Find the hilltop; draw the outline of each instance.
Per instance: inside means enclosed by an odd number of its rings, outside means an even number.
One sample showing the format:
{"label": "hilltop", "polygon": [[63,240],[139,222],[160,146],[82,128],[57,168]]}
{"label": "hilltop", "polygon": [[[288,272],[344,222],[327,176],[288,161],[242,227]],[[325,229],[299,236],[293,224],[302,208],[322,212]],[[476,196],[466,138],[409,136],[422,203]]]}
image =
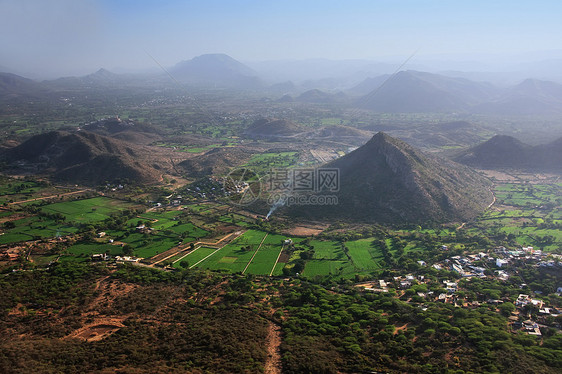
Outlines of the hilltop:
{"label": "hilltop", "polygon": [[329,163],[324,167],[340,169],[340,187],[337,193],[339,204],[332,206],[307,206],[303,209],[296,208],[297,213],[318,218],[342,218],[390,223],[418,223],[430,221],[442,222],[467,220],[476,216],[492,201],[492,195],[489,190],[490,182],[469,168],[419,151],[402,141],[379,132],[364,145],[349,154]]}

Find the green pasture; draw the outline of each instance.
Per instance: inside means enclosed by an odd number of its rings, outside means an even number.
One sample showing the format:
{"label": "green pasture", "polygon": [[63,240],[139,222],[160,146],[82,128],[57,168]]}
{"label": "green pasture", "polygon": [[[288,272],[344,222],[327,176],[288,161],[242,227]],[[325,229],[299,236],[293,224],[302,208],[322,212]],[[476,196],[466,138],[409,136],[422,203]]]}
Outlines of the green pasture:
{"label": "green pasture", "polygon": [[65,216],[67,221],[79,223],[89,223],[102,221],[107,218],[113,213],[120,211],[129,207],[131,207],[131,204],[117,200],[105,197],[97,197],[88,199],[62,202],[52,204],[42,207],[43,212],[50,213],[59,213]]}

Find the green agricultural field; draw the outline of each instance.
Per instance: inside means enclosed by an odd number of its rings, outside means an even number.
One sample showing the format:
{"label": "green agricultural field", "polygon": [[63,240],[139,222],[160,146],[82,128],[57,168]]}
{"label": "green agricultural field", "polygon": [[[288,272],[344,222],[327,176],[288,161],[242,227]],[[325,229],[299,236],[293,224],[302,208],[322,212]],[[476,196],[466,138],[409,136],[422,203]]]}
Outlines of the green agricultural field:
{"label": "green agricultural field", "polygon": [[340,260],[345,260],[345,255],[343,252],[339,243],[334,241],[329,241],[311,240],[310,243],[311,248],[313,248],[314,252],[314,259]]}
{"label": "green agricultural field", "polygon": [[304,277],[311,278],[318,276],[338,275],[344,273],[344,270],[349,266],[349,262],[343,261],[321,260],[312,260],[307,262],[302,274]]}
{"label": "green agricultural field", "polygon": [[[254,254],[254,253],[267,233],[255,230],[248,230],[248,231],[199,264],[197,267],[215,270],[227,270],[233,272],[242,272]],[[226,261],[222,259],[226,257]]]}
{"label": "green agricultural field", "polygon": [[501,232],[508,236],[521,246],[531,246],[548,251],[552,251],[562,247],[562,232],[559,221],[562,213],[562,188],[559,184],[548,185],[512,184],[503,184],[496,187],[496,195],[501,208],[505,208],[500,211],[491,210],[485,213],[479,218],[470,232],[476,234],[480,232],[491,234]]}
{"label": "green agricultural field", "polygon": [[177,236],[169,236],[151,233],[152,234],[145,234],[136,232],[132,233],[120,233],[119,236],[117,232],[107,231],[107,235],[131,246],[133,250],[133,255],[142,258],[149,258],[155,255],[163,252],[179,244],[180,240]]}
{"label": "green agricultural field", "polygon": [[325,241],[313,240],[310,243],[314,251],[313,259],[306,262],[302,275],[303,277],[310,278],[321,276],[333,276],[345,278],[352,278],[357,274],[368,274],[373,271],[383,268],[385,264],[380,250],[372,245],[373,238],[367,238],[346,242],[347,254],[344,251],[340,243],[332,241]]}
{"label": "green agricultural field", "polygon": [[562,188],[558,185],[546,185],[536,184],[532,185],[518,184],[504,184],[496,187],[495,191],[497,199],[503,204],[522,207],[539,206],[543,205],[554,204],[554,206],[558,206],[562,205]]}
{"label": "green agricultural field", "polygon": [[382,264],[384,264],[383,257],[379,249],[374,247],[372,243],[373,239],[370,238],[366,239],[361,239],[354,241],[346,242],[345,246],[349,249],[348,253],[356,267],[362,270],[369,270],[380,269]]}
{"label": "green agricultural field", "polygon": [[10,179],[5,179],[3,178],[0,182],[0,204],[8,203],[9,202],[25,200],[34,198],[36,193],[46,188],[40,182],[31,181],[21,181]]}
{"label": "green agricultural field", "polygon": [[276,261],[283,247],[282,243],[286,238],[285,236],[277,235],[270,235],[265,240],[263,244],[257,252],[246,272],[250,274],[263,275],[269,275],[273,269]]}
{"label": "green agricultural field", "polygon": [[284,263],[278,262],[276,265],[274,270],[272,274],[274,276],[279,276],[283,274],[283,268],[284,268],[286,264]]}
{"label": "green agricultural field", "polygon": [[93,254],[105,253],[107,252],[114,256],[117,255],[123,255],[122,247],[119,245],[114,245],[106,243],[80,243],[72,246],[68,248],[63,254],[60,259],[60,261],[72,261],[81,262],[89,260]]}
{"label": "green agricultural field", "polygon": [[18,242],[32,240],[68,235],[77,231],[78,230],[74,227],[57,223],[53,220],[37,216],[33,216],[20,219],[14,221],[15,227],[11,229],[4,229],[4,233],[0,237],[0,244],[5,244]]}
{"label": "green agricultural field", "polygon": [[41,208],[43,212],[52,214],[59,213],[66,217],[67,222],[85,223],[98,222],[108,218],[111,214],[122,210],[131,207],[131,204],[117,200],[105,197],[97,197],[88,199],[71,201],[51,204]]}
{"label": "green agricultural field", "polygon": [[297,165],[299,158],[299,152],[280,152],[278,153],[267,153],[257,154],[252,157],[244,166],[246,166],[258,173],[266,173],[272,168],[285,168]]}
{"label": "green agricultural field", "polygon": [[79,243],[67,248],[66,253],[77,256],[85,255],[89,257],[94,254],[104,253],[108,252],[112,255],[122,255],[123,253],[121,245],[116,245],[105,243]]}
{"label": "green agricultural field", "polygon": [[126,224],[130,227],[136,226],[142,224],[146,224],[161,234],[170,236],[181,235],[185,241],[192,241],[198,238],[202,238],[208,235],[208,232],[190,223],[184,223],[176,218],[183,212],[179,211],[167,211],[165,212],[152,212],[144,213],[140,216],[129,220]]}
{"label": "green agricultural field", "polygon": [[204,259],[211,254],[216,251],[216,249],[202,246],[191,252],[185,257],[177,262],[173,265],[174,267],[179,268],[180,264],[183,260],[187,261],[190,267],[195,265],[200,261]]}
{"label": "green agricultural field", "polygon": [[[127,221],[126,225],[131,228],[131,232],[125,233],[107,232],[113,237],[130,245],[134,250],[134,255],[139,257],[148,258],[176,246],[181,242],[191,242],[207,236],[208,232],[198,227],[191,223],[186,223],[175,219],[183,212],[179,211],[167,211],[163,212],[153,212],[143,213],[141,216],[133,218]],[[146,224],[154,230],[150,233],[144,233],[136,232],[132,229],[140,224]]]}

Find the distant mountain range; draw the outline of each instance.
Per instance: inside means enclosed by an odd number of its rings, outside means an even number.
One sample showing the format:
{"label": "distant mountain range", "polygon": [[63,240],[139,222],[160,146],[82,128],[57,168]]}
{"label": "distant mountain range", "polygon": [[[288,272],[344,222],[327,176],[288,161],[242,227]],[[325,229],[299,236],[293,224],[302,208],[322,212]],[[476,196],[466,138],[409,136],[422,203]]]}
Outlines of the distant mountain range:
{"label": "distant mountain range", "polygon": [[36,81],[13,74],[9,73],[0,73],[0,99],[5,98],[32,97],[39,95],[48,88]]}
{"label": "distant mountain range", "polygon": [[370,79],[351,89],[350,92],[363,92],[370,87],[371,91],[357,100],[355,105],[361,108],[382,112],[396,113],[401,112],[463,112],[489,114],[515,115],[520,114],[562,114],[562,85],[555,83],[529,79],[513,87],[505,88],[500,88],[488,83],[476,82],[465,79],[414,71],[403,71],[383,79]]}
{"label": "distant mountain range", "polygon": [[489,181],[468,167],[420,151],[399,140],[380,132],[358,149],[340,158],[325,165],[325,167],[339,170],[339,191],[333,193],[338,197],[339,203],[335,205],[325,205],[297,206],[289,209],[289,214],[295,214],[315,219],[336,218],[389,223],[410,223],[460,221],[472,218],[479,214],[493,199]]}
{"label": "distant mountain range", "polygon": [[[489,83],[475,81],[464,78],[410,70],[391,75],[385,74],[373,76],[342,92],[337,82],[332,79],[312,79],[297,85],[290,81],[267,85],[255,70],[225,54],[206,54],[177,64],[167,70],[173,79],[184,84],[186,88],[195,87],[253,91],[267,96],[286,95],[279,98],[278,102],[296,102],[353,107],[387,113],[431,113],[435,112],[450,113],[468,113],[502,115],[562,114],[562,85],[554,82],[529,79],[511,87],[499,87]],[[38,82],[8,73],[0,73],[0,99],[26,97],[40,97],[54,91],[93,88],[116,87],[120,88],[155,85],[170,86],[175,84],[167,74],[139,75],[116,74],[100,68],[97,72],[81,77],[70,77]]]}
{"label": "distant mountain range", "polygon": [[263,85],[256,72],[247,66],[225,54],[209,54],[196,57],[190,60],[180,62],[169,70],[170,74],[180,82],[198,86],[212,86],[220,88],[236,88],[241,89],[258,88]]}
{"label": "distant mountain range", "polygon": [[453,159],[458,162],[475,167],[486,169],[511,169],[524,170],[534,172],[549,172],[562,173],[562,137],[548,144],[533,146],[525,144],[513,137],[504,135],[497,135],[483,143],[457,154]]}

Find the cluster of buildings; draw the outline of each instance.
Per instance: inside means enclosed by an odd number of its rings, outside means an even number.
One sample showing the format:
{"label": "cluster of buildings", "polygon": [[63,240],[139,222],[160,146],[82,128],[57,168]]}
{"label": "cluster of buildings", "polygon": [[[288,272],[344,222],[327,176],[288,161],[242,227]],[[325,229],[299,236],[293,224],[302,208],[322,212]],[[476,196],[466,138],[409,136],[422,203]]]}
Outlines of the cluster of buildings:
{"label": "cluster of buildings", "polygon": [[[185,194],[193,198],[200,199],[214,199],[216,198],[230,195],[231,191],[226,191],[224,187],[225,183],[217,178],[215,177],[209,177],[209,178],[201,180],[185,188]],[[242,187],[240,186],[235,186],[235,189],[239,192]]]}
{"label": "cluster of buildings", "polygon": [[136,263],[140,262],[143,258],[141,258],[130,256],[112,256],[108,254],[104,253],[102,254],[93,254],[90,258],[94,261],[113,261],[117,263]]}
{"label": "cluster of buildings", "polygon": [[[489,278],[505,281],[516,271],[514,267],[522,262],[539,267],[562,267],[562,259],[560,255],[545,253],[532,247],[526,247],[516,250],[509,250],[504,247],[499,247],[489,254],[483,252],[461,256],[453,256],[430,266],[438,270],[450,270],[458,273],[460,277],[466,278],[470,277]],[[370,292],[388,292],[391,287],[397,290],[399,295],[407,295],[411,300],[420,302],[435,301],[453,304],[460,307],[478,307],[484,302],[489,305],[499,306],[508,300],[498,300],[492,299],[468,302],[457,295],[458,285],[457,281],[443,280],[441,290],[436,292],[430,291],[420,292],[420,290],[428,287],[412,287],[416,285],[427,283],[423,275],[416,276],[409,274],[404,276],[394,277],[392,281],[380,280],[356,285]],[[544,301],[525,294],[520,294],[514,303],[515,309],[510,319],[512,330],[517,331],[524,331],[531,335],[541,335],[540,327],[547,327],[552,324],[552,317],[557,318],[562,312],[552,307],[546,307]],[[428,267],[427,263],[421,260],[417,263],[423,267]],[[562,287],[558,287],[557,292],[562,294]],[[521,317],[528,318],[521,322]],[[412,289],[416,292],[407,291]]]}

